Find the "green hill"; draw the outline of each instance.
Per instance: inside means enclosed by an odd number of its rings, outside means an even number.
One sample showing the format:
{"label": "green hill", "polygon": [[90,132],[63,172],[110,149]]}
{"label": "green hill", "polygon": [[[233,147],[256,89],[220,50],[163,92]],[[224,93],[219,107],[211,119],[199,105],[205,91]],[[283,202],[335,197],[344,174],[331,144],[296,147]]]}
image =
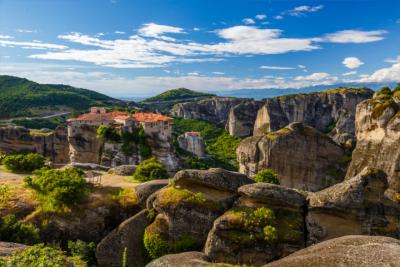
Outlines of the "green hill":
{"label": "green hill", "polygon": [[90,90],[77,88],[71,86],[65,85],[39,84],[26,79],[10,76],[0,75],[0,118],[5,118],[27,116],[38,116],[50,114],[55,112],[72,111],[74,110],[79,111],[87,110],[90,106],[96,105],[105,106],[126,106],[125,102],[107,96]]}
{"label": "green hill", "polygon": [[206,93],[198,92],[189,89],[183,88],[180,88],[176,89],[172,89],[164,92],[156,96],[148,98],[141,102],[147,103],[150,102],[160,102],[180,100],[190,99],[195,98],[199,98],[215,96],[216,95]]}

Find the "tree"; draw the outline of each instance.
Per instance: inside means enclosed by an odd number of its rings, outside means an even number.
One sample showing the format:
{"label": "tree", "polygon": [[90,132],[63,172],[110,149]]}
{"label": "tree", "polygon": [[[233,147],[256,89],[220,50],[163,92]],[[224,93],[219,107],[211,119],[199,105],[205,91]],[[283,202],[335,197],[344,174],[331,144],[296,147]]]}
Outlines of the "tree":
{"label": "tree", "polygon": [[120,142],[121,140],[121,136],[116,132],[115,128],[103,125],[102,125],[98,127],[96,132],[97,136],[97,137],[105,139],[107,141],[116,142]]}
{"label": "tree", "polygon": [[39,229],[33,225],[28,223],[24,223],[20,221],[18,221],[15,215],[6,215],[0,219],[0,240],[4,241],[20,243],[31,245],[37,243],[39,240]]}
{"label": "tree", "polygon": [[49,205],[50,208],[54,208],[76,204],[88,193],[88,186],[83,177],[83,171],[73,167],[71,167],[64,170],[48,169],[45,168],[35,171],[33,177],[29,176],[24,178],[25,184],[36,192],[42,200],[43,203]]}
{"label": "tree", "polygon": [[134,179],[143,182],[158,179],[163,179],[167,178],[167,172],[165,166],[154,158],[154,157],[151,158],[146,160],[140,163],[134,173],[133,176]]}
{"label": "tree", "polygon": [[254,180],[257,182],[263,182],[275,184],[280,184],[278,177],[278,176],[276,173],[269,169],[262,169],[255,175]]}
{"label": "tree", "polygon": [[45,165],[46,159],[42,155],[34,153],[31,153],[27,154],[16,154],[5,156],[2,161],[2,162],[6,167],[8,169],[14,172],[30,172],[41,168]]}
{"label": "tree", "polygon": [[87,266],[97,266],[97,262],[95,254],[96,248],[96,244],[93,242],[87,243],[83,241],[79,240],[75,241],[75,242],[70,240],[69,242],[68,240],[68,250],[70,255],[79,257],[83,260],[89,265]]}

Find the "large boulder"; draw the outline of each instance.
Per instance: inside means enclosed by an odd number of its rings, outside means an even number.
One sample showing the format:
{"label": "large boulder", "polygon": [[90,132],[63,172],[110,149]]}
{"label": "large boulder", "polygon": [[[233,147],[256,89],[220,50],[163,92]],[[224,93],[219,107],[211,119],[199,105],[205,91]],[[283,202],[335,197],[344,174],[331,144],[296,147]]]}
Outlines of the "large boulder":
{"label": "large boulder", "polygon": [[400,218],[399,220],[400,209],[399,205],[386,197],[384,193],[388,186],[386,176],[383,172],[372,169],[366,169],[356,176],[341,183],[337,184],[318,192],[308,194],[308,213],[306,219],[308,234],[308,243],[311,244],[346,235],[358,234],[371,235],[381,235],[394,237],[398,238],[400,231]]}
{"label": "large boulder", "polygon": [[[157,215],[151,225],[146,228],[145,237],[145,242],[151,256],[155,258],[166,253],[173,253],[191,250],[200,250],[203,246],[206,240],[208,231],[210,230],[215,219],[221,215],[225,210],[229,209],[237,196],[237,190],[240,186],[254,182],[242,174],[231,172],[221,169],[211,169],[209,170],[184,170],[177,173],[172,180],[171,185],[160,190],[149,198],[148,205],[156,211]],[[156,250],[153,245],[154,243],[163,244],[164,250],[162,253]]]}
{"label": "large boulder", "polygon": [[23,244],[8,242],[4,242],[0,241],[0,258],[3,257],[7,257],[12,255],[13,253],[22,251],[30,247],[28,246]]}
{"label": "large boulder", "polygon": [[150,195],[151,195],[162,188],[168,185],[169,182],[168,179],[157,179],[159,180],[154,180],[146,182],[141,183],[136,186],[135,186],[134,190],[139,203],[144,209],[146,206],[146,202]]}
{"label": "large boulder", "polygon": [[298,94],[276,97],[267,99],[263,107],[258,112],[254,128],[254,135],[262,135],[267,132],[276,131],[293,122],[301,122],[317,129],[322,132],[329,133],[337,143],[342,143],[354,141],[355,130],[354,123],[355,112],[357,104],[364,100],[372,97],[373,91],[366,88],[340,88],[331,90],[304,94]]}
{"label": "large boulder", "polygon": [[124,176],[129,176],[133,175],[137,167],[137,165],[121,165],[110,169],[109,172],[117,175]]}
{"label": "large boulder", "polygon": [[150,217],[147,210],[144,210],[123,222],[100,242],[97,247],[96,254],[99,267],[119,267],[123,266],[123,261],[124,253],[126,256],[126,267],[141,267],[145,266],[146,260],[146,255],[144,254],[143,241],[143,236],[145,228],[150,222]]}
{"label": "large boulder", "polygon": [[304,196],[294,190],[280,186],[266,183],[258,183],[241,186],[238,191],[242,195],[236,202],[233,208],[227,211],[214,222],[213,227],[209,233],[204,250],[207,255],[211,258],[213,262],[224,262],[232,264],[244,264],[254,266],[261,266],[261,265],[289,254],[304,247],[305,243],[304,213],[306,204]]}
{"label": "large boulder", "polygon": [[305,126],[300,123],[292,123],[286,127],[274,132],[270,132],[261,136],[255,136],[244,139],[240,144],[237,150],[237,156],[239,163],[239,171],[251,177],[261,170],[267,168],[272,170],[277,173],[281,185],[294,188],[311,191],[317,191],[342,181],[345,175],[348,158],[344,149],[333,141],[331,138],[311,127]]}
{"label": "large boulder", "polygon": [[256,119],[257,113],[263,102],[255,101],[247,101],[232,107],[229,112],[228,120],[226,126],[227,129],[231,135],[241,137],[247,137],[253,135],[254,123]]}
{"label": "large boulder", "polygon": [[209,257],[203,253],[195,251],[190,252],[185,252],[177,254],[172,254],[166,255],[155,260],[146,265],[146,267],[206,267],[210,265]]}
{"label": "large boulder", "polygon": [[364,101],[357,106],[356,119],[356,126],[357,144],[352,156],[352,160],[347,171],[346,179],[350,179],[362,171],[366,166],[383,170],[388,175],[389,185],[389,189],[387,193],[390,194],[392,199],[396,199],[396,193],[400,193],[400,92],[398,91],[391,96],[382,94],[378,94],[372,99]]}
{"label": "large boulder", "polygon": [[263,267],[351,267],[360,267],[383,266],[400,267],[400,241],[392,238],[379,236],[364,236],[350,235],[325,241],[301,250],[277,261],[268,264]]}

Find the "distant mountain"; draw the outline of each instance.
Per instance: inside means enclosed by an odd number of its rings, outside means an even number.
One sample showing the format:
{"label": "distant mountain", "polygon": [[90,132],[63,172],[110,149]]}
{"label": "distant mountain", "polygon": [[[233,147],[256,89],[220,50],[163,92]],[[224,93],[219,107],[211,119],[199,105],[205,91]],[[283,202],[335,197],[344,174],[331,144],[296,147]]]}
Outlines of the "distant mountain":
{"label": "distant mountain", "polygon": [[42,116],[57,112],[64,112],[76,110],[79,111],[87,110],[90,106],[96,105],[103,106],[127,106],[127,102],[115,99],[99,93],[90,90],[77,88],[67,85],[39,84],[26,79],[12,76],[0,75],[0,118],[5,118],[27,116]]}
{"label": "distant mountain", "polygon": [[184,88],[178,88],[176,89],[171,89],[153,97],[148,98],[142,101],[143,103],[156,102],[174,101],[178,100],[181,101],[186,99],[201,98],[214,96],[216,96],[212,94],[199,92]]}
{"label": "distant mountain", "polygon": [[326,86],[319,86],[307,87],[296,89],[292,88],[284,89],[242,89],[227,91],[210,91],[210,93],[213,93],[219,96],[231,97],[246,98],[253,98],[257,100],[279,96],[291,94],[303,93],[319,91],[333,88],[344,87],[367,87],[376,90],[384,86],[394,87],[396,83],[344,83],[342,84],[338,84]]}

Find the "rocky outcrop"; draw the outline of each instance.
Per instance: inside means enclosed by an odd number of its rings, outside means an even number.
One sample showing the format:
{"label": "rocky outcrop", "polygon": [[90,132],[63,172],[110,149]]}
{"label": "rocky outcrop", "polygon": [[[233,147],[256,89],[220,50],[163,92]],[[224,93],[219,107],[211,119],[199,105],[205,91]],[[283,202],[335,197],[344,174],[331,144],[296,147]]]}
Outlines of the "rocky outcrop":
{"label": "rocky outcrop", "polygon": [[241,196],[232,209],[226,212],[214,222],[213,227],[208,236],[204,251],[211,258],[213,262],[224,262],[234,264],[244,264],[254,266],[258,266],[287,255],[305,246],[304,214],[305,204],[305,197],[299,193],[291,189],[276,185],[264,183],[257,183],[243,186],[238,189]]}
{"label": "rocky outcrop", "polygon": [[180,148],[191,153],[195,155],[199,158],[204,158],[205,156],[205,146],[204,141],[199,132],[187,132],[183,134],[178,136],[177,139],[179,147]]}
{"label": "rocky outcrop", "polygon": [[286,127],[274,132],[270,132],[261,136],[255,136],[244,139],[240,144],[237,150],[237,157],[239,164],[239,171],[252,177],[260,170],[266,168],[271,169],[277,173],[281,185],[294,188],[311,191],[317,191],[342,181],[345,175],[347,163],[347,158],[344,149],[331,140],[332,139],[312,128],[299,123],[292,123]]}
{"label": "rocky outcrop", "polygon": [[0,150],[7,152],[32,153],[38,153],[50,159],[54,163],[69,163],[69,147],[67,137],[67,129],[61,126],[53,131],[32,130],[22,127],[17,126],[13,127],[0,127]]}
{"label": "rocky outcrop", "polygon": [[174,147],[171,140],[165,136],[158,134],[147,135],[146,138],[147,143],[150,147],[153,155],[162,163],[163,163],[167,170],[170,175],[175,175],[176,171],[180,169],[181,163],[178,157],[176,156]]}
{"label": "rocky outcrop", "polygon": [[133,152],[129,155],[126,155],[123,151],[123,144],[119,143],[108,143],[106,142],[101,149],[101,156],[100,161],[101,165],[114,167],[122,165],[135,165],[139,164],[139,156],[137,145],[131,144]]}
{"label": "rocky outcrop", "polygon": [[154,221],[146,228],[145,237],[145,242],[150,245],[157,241],[165,244],[165,248],[169,253],[180,252],[186,250],[200,250],[203,246],[206,240],[208,231],[210,230],[215,219],[231,206],[237,195],[237,188],[241,186],[252,182],[252,180],[241,174],[227,171],[222,169],[211,169],[209,170],[189,170],[179,171],[174,177],[169,187],[164,188],[157,192],[151,204],[157,214]]}
{"label": "rocky outcrop", "polygon": [[142,206],[144,208],[146,208],[146,204],[147,200],[149,197],[151,195],[162,188],[168,185],[168,179],[161,179],[157,180],[154,180],[142,183],[136,186],[135,186],[134,190],[137,198],[138,204]]}
{"label": "rocky outcrop", "polygon": [[136,165],[121,165],[110,169],[109,172],[110,173],[111,173],[122,176],[129,176],[133,175],[137,167]]}
{"label": "rocky outcrop", "polygon": [[253,134],[254,125],[257,115],[257,113],[263,102],[255,101],[246,101],[232,107],[229,112],[228,120],[226,126],[227,129],[231,135],[241,137],[247,137]]}
{"label": "rocky outcrop", "polygon": [[100,163],[101,153],[102,153],[101,148],[102,149],[104,143],[103,139],[97,137],[97,127],[84,124],[80,126],[72,128],[71,126],[69,129],[68,138],[70,150],[70,158],[71,162],[86,163]]}
{"label": "rocky outcrop", "polygon": [[203,253],[195,251],[191,252],[185,252],[177,254],[170,254],[159,258],[153,261],[146,265],[146,267],[205,267],[210,266],[210,262],[208,257]]}
{"label": "rocky outcrop", "polygon": [[373,96],[373,91],[366,88],[339,88],[337,89],[305,94],[298,94],[283,96],[267,99],[264,105],[258,112],[254,128],[254,135],[260,135],[281,129],[291,122],[301,122],[317,129],[322,132],[328,133],[338,143],[345,143],[354,141],[355,130],[354,123],[355,112],[357,104]]}
{"label": "rocky outcrop", "polygon": [[12,255],[13,253],[25,250],[26,249],[30,247],[28,246],[23,244],[8,242],[4,242],[0,241],[0,260],[2,256],[3,257],[7,257]]}
{"label": "rocky outcrop", "polygon": [[221,126],[225,126],[228,119],[229,112],[232,107],[246,101],[246,99],[233,98],[223,97],[212,97],[214,98],[205,99],[195,102],[191,102],[181,103],[175,104],[171,110],[171,114],[177,117],[181,117],[187,119],[199,119],[208,121],[216,124]]}
{"label": "rocky outcrop", "polygon": [[143,245],[143,235],[145,227],[150,223],[150,219],[147,210],[143,210],[143,211],[130,218],[122,223],[101,241],[97,246],[96,255],[99,267],[119,267],[123,266],[124,252],[126,256],[126,267],[141,267],[145,266],[146,259],[145,257]]}
{"label": "rocky outcrop", "polygon": [[370,167],[383,170],[388,176],[390,190],[387,193],[391,195],[392,199],[395,199],[395,193],[400,191],[400,91],[392,95],[394,96],[377,95],[372,99],[364,101],[357,106],[356,119],[356,125],[357,145],[353,153],[351,162],[347,172],[346,179],[350,179],[366,167]]}
{"label": "rocky outcrop", "polygon": [[337,184],[318,192],[308,194],[308,213],[306,219],[308,234],[308,243],[311,244],[341,236],[354,234],[373,235],[381,235],[399,238],[400,228],[400,209],[399,205],[386,197],[384,193],[388,186],[386,175],[382,171],[378,171],[373,169],[366,169],[356,176],[341,183]]}
{"label": "rocky outcrop", "polygon": [[359,267],[382,266],[387,266],[400,267],[400,241],[392,238],[379,236],[363,236],[351,235],[338,238],[332,239],[304,249],[290,255],[282,259],[263,266],[266,267],[308,267],[312,266],[335,267]]}

